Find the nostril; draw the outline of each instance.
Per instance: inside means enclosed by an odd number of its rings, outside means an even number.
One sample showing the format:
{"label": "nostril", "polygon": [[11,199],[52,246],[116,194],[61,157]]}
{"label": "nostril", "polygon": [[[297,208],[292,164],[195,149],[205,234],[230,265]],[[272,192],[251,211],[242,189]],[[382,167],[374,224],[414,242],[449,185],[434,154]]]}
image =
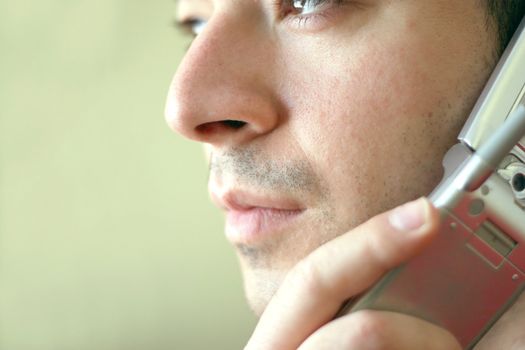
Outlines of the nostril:
{"label": "nostril", "polygon": [[230,128],[235,129],[239,129],[246,125],[246,122],[235,120],[225,120],[221,122],[223,123],[222,124]]}
{"label": "nostril", "polygon": [[217,122],[205,123],[197,126],[196,131],[201,134],[207,134],[219,132],[228,129],[236,130],[240,129],[248,123],[242,121],[234,120],[223,120]]}

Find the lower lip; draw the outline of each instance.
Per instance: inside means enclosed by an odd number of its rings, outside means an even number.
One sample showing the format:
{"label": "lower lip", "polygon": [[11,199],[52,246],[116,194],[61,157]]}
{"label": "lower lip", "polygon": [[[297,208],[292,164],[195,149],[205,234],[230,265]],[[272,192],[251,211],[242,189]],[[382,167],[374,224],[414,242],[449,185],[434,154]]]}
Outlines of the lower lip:
{"label": "lower lip", "polygon": [[268,208],[253,208],[239,211],[233,210],[228,211],[226,217],[226,234],[229,240],[233,243],[237,243],[246,244],[255,243],[260,240],[278,233],[290,225],[302,212],[302,210],[284,210]]}

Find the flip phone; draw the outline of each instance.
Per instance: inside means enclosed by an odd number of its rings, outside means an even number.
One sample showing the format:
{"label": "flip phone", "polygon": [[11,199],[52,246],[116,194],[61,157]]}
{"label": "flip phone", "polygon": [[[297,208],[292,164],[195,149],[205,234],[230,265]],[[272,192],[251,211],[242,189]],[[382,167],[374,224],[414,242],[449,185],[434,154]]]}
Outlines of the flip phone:
{"label": "flip phone", "polygon": [[441,212],[441,229],[435,241],[422,253],[404,265],[386,274],[380,281],[361,297],[348,303],[339,314],[365,309],[388,310],[416,316],[446,328],[455,335],[464,349],[471,349],[520,295],[525,288],[525,31],[525,20],[523,20],[488,82],[459,136],[459,143],[450,149],[444,160],[445,176],[430,196],[432,202]]}

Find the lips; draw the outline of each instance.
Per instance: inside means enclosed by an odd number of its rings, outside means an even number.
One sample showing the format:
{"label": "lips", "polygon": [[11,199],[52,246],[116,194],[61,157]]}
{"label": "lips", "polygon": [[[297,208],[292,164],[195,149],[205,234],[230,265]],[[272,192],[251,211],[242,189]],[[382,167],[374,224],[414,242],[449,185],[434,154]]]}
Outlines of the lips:
{"label": "lips", "polygon": [[210,189],[212,199],[217,205],[226,211],[226,236],[233,244],[254,244],[278,234],[294,223],[304,210],[297,202],[291,199],[282,197],[260,195],[236,190],[220,191],[216,189]]}

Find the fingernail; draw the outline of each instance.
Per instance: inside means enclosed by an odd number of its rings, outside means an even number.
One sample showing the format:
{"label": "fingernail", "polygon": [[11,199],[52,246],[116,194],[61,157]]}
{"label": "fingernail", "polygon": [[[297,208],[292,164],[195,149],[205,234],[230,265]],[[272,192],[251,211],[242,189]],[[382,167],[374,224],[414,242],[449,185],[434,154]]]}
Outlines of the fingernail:
{"label": "fingernail", "polygon": [[393,210],[389,216],[389,220],[391,225],[395,228],[400,231],[412,231],[417,229],[421,227],[426,223],[427,219],[427,210],[428,210],[425,198],[421,198],[417,200],[403,205]]}

